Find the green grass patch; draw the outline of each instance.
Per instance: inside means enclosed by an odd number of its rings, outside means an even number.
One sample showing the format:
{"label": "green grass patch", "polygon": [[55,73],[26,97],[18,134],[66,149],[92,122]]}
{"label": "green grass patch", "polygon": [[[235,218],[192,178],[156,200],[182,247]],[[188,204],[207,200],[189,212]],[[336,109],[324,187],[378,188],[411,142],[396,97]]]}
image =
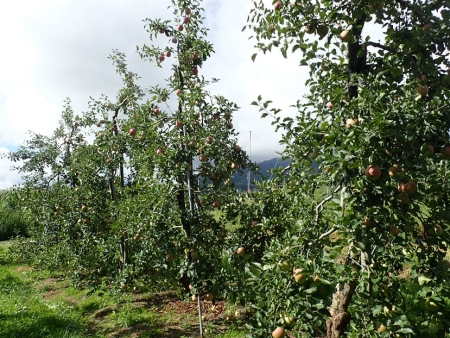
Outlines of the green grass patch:
{"label": "green grass patch", "polygon": [[[17,338],[35,338],[122,337],[159,337],[164,338],[199,337],[198,317],[192,311],[184,310],[189,308],[189,304],[177,298],[176,293],[172,292],[153,294],[149,293],[120,295],[111,293],[105,290],[83,290],[72,287],[70,281],[64,279],[62,274],[37,270],[31,267],[17,265],[8,257],[8,248],[11,242],[0,242],[0,337]],[[223,318],[215,319],[210,318],[205,324],[208,337],[229,338],[245,338],[241,323]],[[228,311],[222,317],[227,315]]]}

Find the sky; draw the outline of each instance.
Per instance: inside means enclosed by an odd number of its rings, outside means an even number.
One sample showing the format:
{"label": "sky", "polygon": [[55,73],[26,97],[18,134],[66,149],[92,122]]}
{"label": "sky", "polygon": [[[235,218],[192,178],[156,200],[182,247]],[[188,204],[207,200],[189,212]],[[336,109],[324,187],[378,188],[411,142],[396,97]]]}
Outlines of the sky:
{"label": "sky", "polygon": [[[22,0],[8,2],[0,12],[0,34],[2,45],[0,56],[0,154],[10,150],[14,151],[28,138],[27,131],[49,135],[55,130],[66,98],[70,98],[74,112],[80,114],[87,110],[90,97],[99,98],[102,93],[112,98],[123,85],[108,57],[115,48],[126,54],[129,70],[136,72],[143,78],[141,84],[143,88],[158,84],[163,85],[170,71],[170,62],[165,63],[163,70],[141,60],[136,52],[136,46],[150,43],[142,21],[147,18],[172,19],[172,10],[166,8],[171,1],[135,0]],[[211,87],[211,93],[221,95],[242,107],[236,114],[233,122],[243,149],[249,151],[249,132],[252,132],[251,155],[254,162],[275,157],[282,149],[278,143],[281,135],[276,133],[269,118],[262,119],[257,107],[249,105],[260,95],[265,99],[272,99],[274,107],[283,108],[286,114],[295,114],[291,106],[307,92],[304,83],[308,76],[308,68],[298,66],[301,54],[294,54],[285,59],[277,49],[267,55],[259,54],[254,63],[250,57],[256,51],[253,40],[249,40],[250,31],[241,32],[253,3],[249,0],[204,0],[206,25],[210,30],[208,38],[214,45],[215,52],[200,71],[207,78],[216,77],[221,81]],[[11,162],[0,157],[0,190],[20,182],[19,174],[10,170]]]}

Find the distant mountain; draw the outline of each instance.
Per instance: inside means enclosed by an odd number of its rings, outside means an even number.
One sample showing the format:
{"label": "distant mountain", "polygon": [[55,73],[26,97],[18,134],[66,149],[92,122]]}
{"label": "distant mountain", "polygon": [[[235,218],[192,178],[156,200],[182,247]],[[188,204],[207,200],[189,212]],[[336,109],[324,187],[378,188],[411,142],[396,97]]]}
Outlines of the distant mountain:
{"label": "distant mountain", "polygon": [[[260,181],[270,178],[272,174],[269,171],[275,168],[283,167],[283,168],[291,164],[291,159],[282,160],[281,158],[274,158],[269,160],[268,160],[257,163],[259,167],[259,174],[257,175],[252,174],[250,178],[251,182],[251,189],[255,188],[254,181]],[[247,190],[248,180],[248,169],[245,169],[243,173],[239,175],[238,173],[234,174],[232,181],[239,190]]]}

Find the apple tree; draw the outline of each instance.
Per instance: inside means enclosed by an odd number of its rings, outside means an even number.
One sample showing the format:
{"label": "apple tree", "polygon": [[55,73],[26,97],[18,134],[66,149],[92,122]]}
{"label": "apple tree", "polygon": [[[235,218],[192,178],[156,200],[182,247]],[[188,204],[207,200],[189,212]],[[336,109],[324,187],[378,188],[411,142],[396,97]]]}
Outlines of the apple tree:
{"label": "apple tree", "polygon": [[[263,1],[255,1],[245,28],[253,31],[257,49],[265,54],[278,47],[284,56],[301,55],[300,66],[309,66],[308,93],[292,106],[298,111],[294,116],[282,118],[279,109],[269,107],[271,102],[259,98],[253,103],[283,131],[281,142],[285,147],[284,157],[292,158],[293,164],[275,179],[275,185],[284,187],[285,198],[279,201],[288,209],[283,223],[287,233],[272,240],[261,262],[247,265],[249,286],[263,291],[251,299],[255,314],[249,326],[256,337],[283,337],[289,330],[297,337],[390,336],[444,337],[450,331],[450,301],[448,247],[450,236],[449,184],[450,112],[448,105],[450,86],[448,47],[450,43],[450,5],[444,1],[357,1],[345,2],[323,0],[314,2],[297,1],[274,1],[269,8]],[[382,32],[382,41],[373,37]]]}

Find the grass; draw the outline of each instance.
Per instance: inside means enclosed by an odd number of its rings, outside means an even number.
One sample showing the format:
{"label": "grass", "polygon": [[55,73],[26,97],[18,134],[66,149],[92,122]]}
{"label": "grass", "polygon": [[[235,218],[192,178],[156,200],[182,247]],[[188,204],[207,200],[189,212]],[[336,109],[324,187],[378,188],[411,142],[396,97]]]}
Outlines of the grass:
{"label": "grass", "polygon": [[[36,270],[30,267],[15,265],[9,258],[6,251],[11,242],[0,242],[0,337],[17,338],[49,337],[54,338],[105,337],[138,337],[142,338],[159,337],[163,338],[200,337],[195,307],[178,299],[174,292],[168,292],[157,294],[131,294],[119,296],[103,291],[90,292],[71,287],[69,281],[63,279],[61,275]],[[221,313],[205,312],[206,319],[204,325],[206,337],[229,338],[245,338],[239,321],[227,319],[227,305],[223,304]]]}

